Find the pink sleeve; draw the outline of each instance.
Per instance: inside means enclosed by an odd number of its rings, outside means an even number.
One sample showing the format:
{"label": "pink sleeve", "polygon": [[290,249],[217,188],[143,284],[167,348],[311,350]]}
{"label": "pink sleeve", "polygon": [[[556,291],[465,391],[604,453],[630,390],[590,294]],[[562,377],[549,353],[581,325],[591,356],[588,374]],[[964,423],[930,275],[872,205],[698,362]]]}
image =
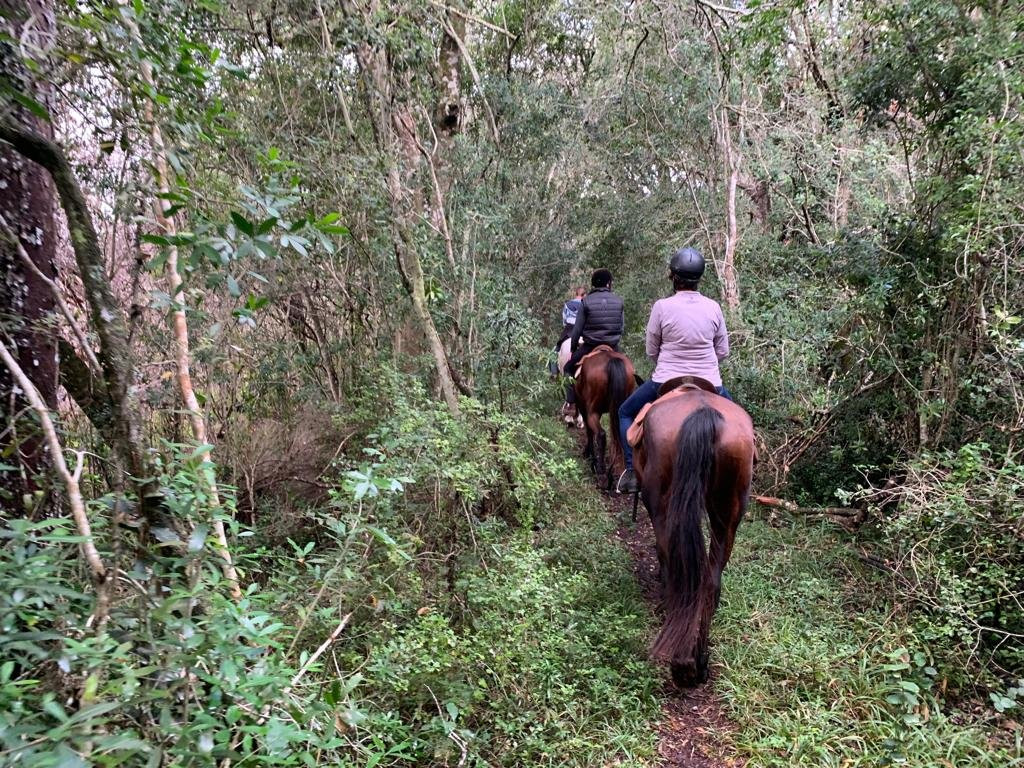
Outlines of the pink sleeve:
{"label": "pink sleeve", "polygon": [[661,339],[661,315],[660,302],[655,302],[649,320],[646,331],[646,354],[656,363],[660,353]]}
{"label": "pink sleeve", "polygon": [[717,358],[722,360],[728,357],[730,350],[728,333],[723,315],[720,306],[717,307],[718,323],[714,338],[714,346]]}

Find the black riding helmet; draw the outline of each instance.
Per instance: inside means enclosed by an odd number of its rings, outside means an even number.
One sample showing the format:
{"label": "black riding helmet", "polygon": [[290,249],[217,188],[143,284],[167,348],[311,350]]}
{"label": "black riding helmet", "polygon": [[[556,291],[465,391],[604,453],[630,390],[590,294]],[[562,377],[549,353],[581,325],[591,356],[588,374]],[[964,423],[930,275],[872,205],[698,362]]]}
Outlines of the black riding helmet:
{"label": "black riding helmet", "polygon": [[670,270],[673,275],[681,279],[695,281],[701,278],[705,270],[705,259],[695,247],[684,247],[674,253],[670,261]]}

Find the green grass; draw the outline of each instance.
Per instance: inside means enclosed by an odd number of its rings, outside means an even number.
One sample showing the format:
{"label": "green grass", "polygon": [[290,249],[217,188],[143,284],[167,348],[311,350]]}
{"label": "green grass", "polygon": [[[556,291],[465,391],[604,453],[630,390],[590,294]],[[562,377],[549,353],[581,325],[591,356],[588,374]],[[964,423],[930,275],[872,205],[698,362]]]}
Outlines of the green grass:
{"label": "green grass", "polygon": [[742,525],[735,552],[724,578],[722,603],[713,627],[713,659],[718,667],[717,690],[735,730],[722,735],[751,766],[805,766],[847,768],[884,765],[1002,767],[1023,764],[1019,744],[1012,745],[992,720],[970,718],[937,695],[949,670],[933,668],[933,653],[915,636],[908,616],[888,603],[891,587],[880,574],[861,568],[853,546],[833,527],[796,521],[776,529],[755,518]]}

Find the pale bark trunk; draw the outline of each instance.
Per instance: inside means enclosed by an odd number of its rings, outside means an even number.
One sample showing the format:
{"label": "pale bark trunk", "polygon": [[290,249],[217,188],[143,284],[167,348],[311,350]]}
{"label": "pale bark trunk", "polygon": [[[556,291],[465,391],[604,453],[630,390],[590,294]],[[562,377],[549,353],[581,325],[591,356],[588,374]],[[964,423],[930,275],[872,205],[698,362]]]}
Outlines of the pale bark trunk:
{"label": "pale bark trunk", "polygon": [[442,394],[452,415],[459,415],[460,409],[456,387],[451,373],[447,354],[430,312],[425,293],[425,282],[421,263],[406,222],[400,220],[407,209],[400,204],[403,197],[398,169],[393,167],[387,173],[387,184],[393,219],[394,243],[396,258],[407,291],[410,297],[415,315],[422,325],[423,332],[434,359]]}
{"label": "pale bark trunk", "polygon": [[[212,465],[212,459],[205,418],[195,393],[190,370],[190,348],[183,282],[178,266],[178,248],[173,244],[168,246],[166,269],[172,303],[172,329],[175,346],[176,377],[183,403],[187,411],[194,438],[203,449],[200,454],[201,461],[209,466],[205,470],[212,515],[211,523],[222,560],[222,569],[232,595],[238,601],[242,595],[223,523],[217,516],[222,510],[216,478]],[[172,240],[177,234],[176,223],[164,208],[170,189],[169,181],[170,175],[162,132],[154,114],[151,102],[147,102],[145,111],[150,127],[153,156],[153,175],[158,194],[153,201],[154,218],[162,233]],[[143,81],[155,92],[156,86],[151,66],[144,58],[140,66]],[[128,21],[128,27],[133,37],[141,43],[139,31],[134,22]]]}
{"label": "pale bark trunk", "polygon": [[25,373],[5,344],[0,341],[0,357],[11,376],[23,390],[24,396],[38,416],[50,455],[50,460],[65,487],[71,512],[80,538],[80,550],[90,572],[97,594],[97,600],[94,618],[96,624],[101,625],[105,622],[109,609],[109,572],[96,548],[79,483],[83,454],[79,454],[78,464],[73,472],[68,468],[48,406],[37,388]]}
{"label": "pale bark trunk", "polygon": [[730,123],[727,109],[722,108],[721,123],[719,131],[720,143],[727,173],[726,196],[726,228],[721,273],[723,299],[729,314],[733,317],[738,317],[740,310],[740,299],[736,264],[736,252],[739,236],[736,208],[736,195],[742,158],[733,142]]}

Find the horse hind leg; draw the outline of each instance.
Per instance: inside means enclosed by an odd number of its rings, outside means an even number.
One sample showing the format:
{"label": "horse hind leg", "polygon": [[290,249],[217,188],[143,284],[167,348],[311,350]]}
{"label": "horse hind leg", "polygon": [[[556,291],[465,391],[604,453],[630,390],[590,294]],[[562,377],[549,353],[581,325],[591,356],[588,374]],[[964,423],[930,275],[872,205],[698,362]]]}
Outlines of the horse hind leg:
{"label": "horse hind leg", "polygon": [[[606,466],[605,470],[606,478],[606,490],[609,494],[613,492],[616,480],[616,460],[617,458],[616,451],[612,450],[610,455],[606,454]],[[609,426],[614,429],[616,425]]]}
{"label": "horse hind leg", "polygon": [[591,458],[593,454],[593,434],[590,429],[588,424],[585,419],[586,409],[583,399],[577,394],[576,400],[577,406],[578,420],[582,420],[581,427],[585,428],[586,439],[583,452],[583,458]]}
{"label": "horse hind leg", "polygon": [[599,415],[595,414],[592,409],[587,409],[585,416],[585,425],[588,436],[589,456],[591,460],[591,471],[596,475],[601,473],[603,465],[603,453],[604,433],[601,427],[599,419]]}
{"label": "horse hind leg", "polygon": [[597,444],[595,474],[599,477],[606,473],[607,461],[607,436],[599,422],[596,429],[596,442]]}

